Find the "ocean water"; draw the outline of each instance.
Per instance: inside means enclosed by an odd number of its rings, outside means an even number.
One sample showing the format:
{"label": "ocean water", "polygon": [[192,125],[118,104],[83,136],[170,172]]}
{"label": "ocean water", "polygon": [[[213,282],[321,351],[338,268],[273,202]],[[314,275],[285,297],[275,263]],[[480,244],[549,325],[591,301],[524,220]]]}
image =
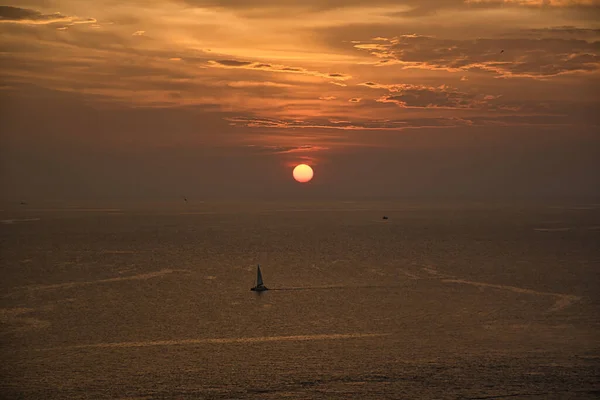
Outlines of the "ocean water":
{"label": "ocean water", "polygon": [[[402,202],[192,203],[102,208],[79,207],[7,206],[0,212],[1,264],[0,342],[2,355],[0,396],[9,399],[487,399],[496,398],[553,399],[591,399],[600,396],[600,205],[580,203],[574,205],[426,204]],[[268,292],[250,292],[260,262]]]}

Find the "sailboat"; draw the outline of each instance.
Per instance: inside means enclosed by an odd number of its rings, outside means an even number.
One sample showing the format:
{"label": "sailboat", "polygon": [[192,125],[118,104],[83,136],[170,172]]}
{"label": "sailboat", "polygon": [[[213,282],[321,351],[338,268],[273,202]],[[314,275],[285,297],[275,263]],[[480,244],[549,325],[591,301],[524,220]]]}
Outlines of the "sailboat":
{"label": "sailboat", "polygon": [[260,265],[258,265],[257,268],[257,275],[256,286],[252,287],[250,290],[260,292],[268,290],[268,288],[264,286]]}

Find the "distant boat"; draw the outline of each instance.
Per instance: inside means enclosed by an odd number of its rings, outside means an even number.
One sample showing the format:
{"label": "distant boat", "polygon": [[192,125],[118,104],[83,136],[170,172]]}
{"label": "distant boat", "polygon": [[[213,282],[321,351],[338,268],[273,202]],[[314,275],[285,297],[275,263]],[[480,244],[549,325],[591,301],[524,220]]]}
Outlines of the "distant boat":
{"label": "distant boat", "polygon": [[257,275],[256,286],[251,288],[250,290],[260,292],[268,290],[268,288],[264,286],[260,265],[258,265],[257,268]]}
{"label": "distant boat", "polygon": [[383,216],[382,218],[383,220],[387,220],[389,218],[387,216]]}

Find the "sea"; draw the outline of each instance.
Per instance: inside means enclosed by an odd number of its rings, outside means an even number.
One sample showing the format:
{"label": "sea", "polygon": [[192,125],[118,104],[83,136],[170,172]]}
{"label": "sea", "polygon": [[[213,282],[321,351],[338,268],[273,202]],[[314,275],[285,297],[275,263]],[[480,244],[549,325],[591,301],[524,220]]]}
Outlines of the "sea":
{"label": "sea", "polygon": [[[0,356],[0,397],[6,399],[592,399],[600,398],[600,203],[591,201],[501,202],[427,202],[400,200],[228,202],[188,201],[103,207],[77,204],[7,204],[0,211]],[[268,291],[252,293],[259,263]]]}

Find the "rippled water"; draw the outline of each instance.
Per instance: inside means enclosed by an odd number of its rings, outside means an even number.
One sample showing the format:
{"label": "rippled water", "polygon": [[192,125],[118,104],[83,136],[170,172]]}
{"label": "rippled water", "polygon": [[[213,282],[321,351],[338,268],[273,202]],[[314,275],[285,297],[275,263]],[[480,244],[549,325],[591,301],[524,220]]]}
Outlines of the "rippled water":
{"label": "rippled water", "polygon": [[[4,398],[52,399],[65,398],[254,398],[258,399],[407,398],[535,398],[546,399],[597,398],[600,393],[598,374],[600,367],[599,325],[600,205],[557,206],[427,205],[386,202],[330,203],[199,204],[114,208],[5,208],[1,213],[2,304],[0,310],[2,357],[1,392]],[[266,285],[273,290],[262,293],[250,292],[260,262]]]}

